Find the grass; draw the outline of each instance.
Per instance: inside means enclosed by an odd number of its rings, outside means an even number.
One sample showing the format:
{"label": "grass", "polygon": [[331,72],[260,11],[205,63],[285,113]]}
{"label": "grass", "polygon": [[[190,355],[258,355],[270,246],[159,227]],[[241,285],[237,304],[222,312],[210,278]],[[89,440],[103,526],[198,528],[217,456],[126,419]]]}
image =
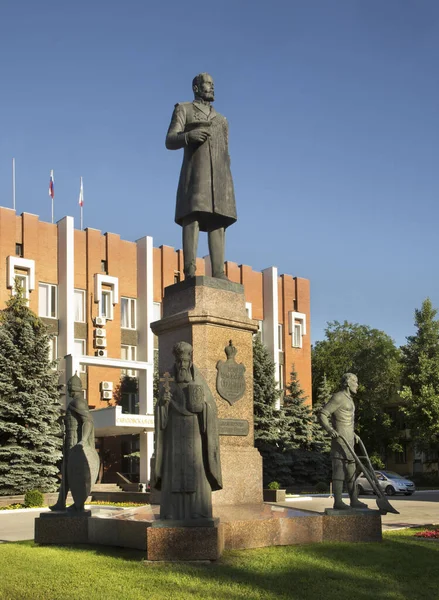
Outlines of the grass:
{"label": "grass", "polygon": [[175,599],[256,600],[435,600],[439,598],[439,543],[429,543],[413,536],[416,529],[385,533],[384,543],[378,544],[353,544],[331,543],[225,552],[221,560],[213,564],[199,564],[143,563],[144,552],[102,547],[38,547],[32,542],[0,544],[0,599],[5,600],[55,600],[69,598],[77,600],[144,600]]}

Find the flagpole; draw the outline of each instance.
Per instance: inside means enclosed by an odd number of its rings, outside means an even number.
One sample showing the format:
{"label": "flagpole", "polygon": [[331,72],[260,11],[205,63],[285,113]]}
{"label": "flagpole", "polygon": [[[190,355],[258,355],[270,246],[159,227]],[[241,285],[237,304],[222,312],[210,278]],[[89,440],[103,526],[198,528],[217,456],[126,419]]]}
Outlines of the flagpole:
{"label": "flagpole", "polygon": [[52,221],[52,225],[54,222],[54,174],[53,170],[50,171],[49,190],[49,194],[51,197]]}
{"label": "flagpole", "polygon": [[83,230],[83,179],[81,175],[80,180],[80,190],[79,197],[80,215],[80,229]]}
{"label": "flagpole", "polygon": [[16,197],[15,178],[15,158],[13,158],[12,161],[12,192],[13,208],[15,211],[16,207]]}

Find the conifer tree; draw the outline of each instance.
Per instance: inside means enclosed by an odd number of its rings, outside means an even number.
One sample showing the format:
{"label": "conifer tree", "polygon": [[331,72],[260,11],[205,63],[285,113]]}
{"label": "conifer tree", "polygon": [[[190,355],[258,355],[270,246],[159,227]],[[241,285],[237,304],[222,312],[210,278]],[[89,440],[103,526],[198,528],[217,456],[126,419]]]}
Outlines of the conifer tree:
{"label": "conifer tree", "polygon": [[321,427],[317,421],[316,417],[311,408],[307,403],[307,398],[301,386],[293,364],[290,376],[290,383],[287,385],[283,408],[286,418],[285,428],[283,430],[283,445],[288,451],[290,471],[290,476],[295,484],[314,484],[320,481],[326,481],[329,476],[330,463],[328,453],[330,446]]}
{"label": "conifer tree", "polygon": [[415,335],[407,337],[407,344],[401,348],[402,352],[402,389],[401,396],[405,402],[404,410],[413,441],[420,449],[431,452],[437,452],[439,448],[439,322],[436,318],[437,310],[433,308],[431,301],[427,298],[423,303],[421,309],[415,311],[415,325],[417,330]]}
{"label": "conifer tree", "polygon": [[330,399],[333,393],[325,374],[324,374],[317,390],[317,396],[316,401],[313,405],[312,409],[315,425],[313,442],[316,449],[323,453],[328,454],[330,451],[331,445],[331,441],[329,436],[326,432],[320,425],[318,422],[318,416],[319,412]]}
{"label": "conifer tree", "polygon": [[281,421],[281,416],[275,405],[281,394],[275,379],[275,366],[268,353],[267,349],[262,343],[259,336],[255,336],[253,343],[253,379],[254,401],[254,423],[255,445],[259,450],[263,458],[263,472],[264,486],[274,480],[284,484],[282,480],[284,475],[289,476],[289,470],[285,463],[285,458],[279,448]]}
{"label": "conifer tree", "polygon": [[290,376],[290,381],[286,388],[284,399],[283,409],[285,413],[286,421],[283,431],[282,439],[285,449],[297,449],[308,450],[312,449],[313,437],[315,426],[315,421],[310,407],[306,402],[307,398],[304,391],[301,387],[293,364]]}
{"label": "conifer tree", "polygon": [[23,493],[30,489],[38,489],[43,492],[54,491],[59,483],[57,476],[62,443],[59,421],[60,414],[58,374],[49,359],[49,343],[50,337],[44,324],[28,307],[20,287],[16,285],[15,293],[7,303],[6,308],[0,312],[0,495],[11,495]]}
{"label": "conifer tree", "polygon": [[253,343],[253,382],[255,443],[258,448],[268,445],[277,446],[279,439],[279,434],[278,411],[275,407],[276,402],[279,398],[281,393],[276,383],[275,376],[275,366],[268,353],[267,349],[262,343],[259,336],[255,336]]}

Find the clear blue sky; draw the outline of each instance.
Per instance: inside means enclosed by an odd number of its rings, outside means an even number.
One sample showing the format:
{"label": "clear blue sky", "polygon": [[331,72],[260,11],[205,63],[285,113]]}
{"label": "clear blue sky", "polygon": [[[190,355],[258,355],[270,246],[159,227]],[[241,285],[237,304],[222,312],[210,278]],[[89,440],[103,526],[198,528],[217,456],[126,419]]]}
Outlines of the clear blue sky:
{"label": "clear blue sky", "polygon": [[[276,264],[280,272],[310,278],[312,288],[312,339],[322,339],[326,321],[345,319],[383,329],[400,345],[413,331],[413,312],[428,295],[439,308],[439,2],[435,0],[296,0],[202,2],[125,0],[59,2],[44,0],[3,0],[0,5],[0,205],[11,206],[11,158],[16,158],[17,210],[39,214],[42,220],[50,220],[50,201],[47,190],[50,168],[55,172],[55,219],[72,214],[79,228],[79,176],[84,176],[84,225],[117,233],[129,240],[152,234],[155,243],[181,247],[181,229],[173,223],[175,196],[182,154],[165,150],[164,139],[175,102],[191,100],[191,78],[200,71],[210,71],[216,82],[216,109],[228,117],[230,128],[230,147],[239,221],[228,230],[226,258],[259,269]],[[199,254],[208,252],[203,238]]]}

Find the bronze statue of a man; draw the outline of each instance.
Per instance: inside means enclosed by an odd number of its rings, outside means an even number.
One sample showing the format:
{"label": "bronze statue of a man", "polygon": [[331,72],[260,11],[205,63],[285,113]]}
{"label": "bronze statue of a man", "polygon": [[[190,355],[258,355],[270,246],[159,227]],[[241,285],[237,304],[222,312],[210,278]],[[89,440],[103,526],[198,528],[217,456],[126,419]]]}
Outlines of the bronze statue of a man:
{"label": "bronze statue of a man", "polygon": [[178,187],[175,220],[183,229],[184,277],[194,277],[196,270],[196,255],[200,230],[208,232],[208,243],[213,277],[227,279],[224,272],[225,229],[237,220],[234,190],[230,167],[230,158],[228,150],[228,124],[226,118],[215,111],[211,103],[214,101],[214,85],[212,77],[206,73],[201,73],[194,78],[192,84],[195,101],[176,104],[166,138],[166,147],[171,150],[185,149]]}
{"label": "bronze statue of a man", "polygon": [[204,379],[193,364],[192,357],[192,346],[185,342],[178,342],[173,349],[175,364],[172,378],[165,374],[165,382],[155,409],[155,476],[154,487],[161,490],[160,519],[186,522],[196,520],[200,521],[212,519],[212,491],[222,489],[222,480],[219,447],[219,439],[216,403]]}
{"label": "bronze statue of a man", "polygon": [[99,470],[99,457],[95,447],[94,424],[88,405],[83,393],[81,380],[76,373],[67,382],[68,395],[71,399],[67,407],[64,419],[65,427],[65,434],[63,452],[62,479],[57,502],[49,508],[54,511],[65,511],[67,494],[71,491],[74,502],[67,510],[71,512],[83,512],[86,498],[90,495],[91,488],[96,481]]}
{"label": "bronze statue of a man", "polygon": [[335,393],[320,412],[319,417],[320,423],[332,438],[331,447],[333,488],[334,500],[334,509],[342,510],[350,507],[342,501],[343,483],[346,482],[351,508],[368,508],[366,504],[358,500],[358,489],[356,485],[356,464],[353,456],[339,436],[343,435],[352,449],[358,438],[354,431],[354,425],[355,407],[352,396],[356,394],[358,387],[358,379],[356,375],[351,373],[347,373],[342,376],[341,390]]}

